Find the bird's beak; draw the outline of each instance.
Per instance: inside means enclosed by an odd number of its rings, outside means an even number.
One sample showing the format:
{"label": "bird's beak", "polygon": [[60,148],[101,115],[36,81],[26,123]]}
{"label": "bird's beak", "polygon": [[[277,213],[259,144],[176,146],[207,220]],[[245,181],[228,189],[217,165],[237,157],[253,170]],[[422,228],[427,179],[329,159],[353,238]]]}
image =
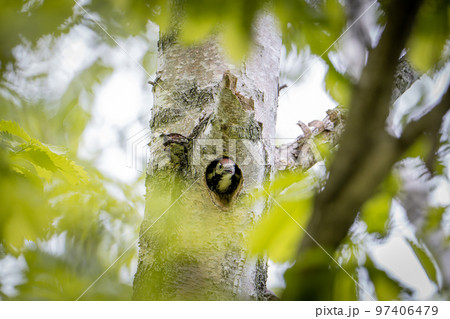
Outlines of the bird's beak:
{"label": "bird's beak", "polygon": [[224,171],[230,174],[234,174],[234,169],[232,168],[225,168]]}

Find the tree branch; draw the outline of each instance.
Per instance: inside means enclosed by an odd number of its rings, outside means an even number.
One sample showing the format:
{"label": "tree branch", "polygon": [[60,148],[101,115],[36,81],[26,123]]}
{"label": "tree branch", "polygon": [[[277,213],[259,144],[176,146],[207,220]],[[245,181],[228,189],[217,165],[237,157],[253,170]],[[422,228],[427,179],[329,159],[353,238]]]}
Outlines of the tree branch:
{"label": "tree branch", "polygon": [[[338,143],[344,130],[348,115],[347,109],[341,107],[337,107],[326,111],[327,115],[322,121],[314,121],[306,125],[299,121],[299,126],[301,127],[304,134],[300,136],[293,142],[280,145],[275,148],[275,171],[280,171],[288,169],[301,169],[305,171],[309,169],[322,159],[317,158],[314,145],[318,140],[329,144],[330,148],[334,148]],[[403,56],[400,60],[395,73],[394,88],[391,98],[392,103],[396,101],[402,94],[408,90],[421,74],[414,70],[408,61],[407,56]],[[312,130],[307,128],[312,126]]]}
{"label": "tree branch", "polygon": [[[359,82],[353,94],[347,125],[342,137],[339,149],[330,169],[330,175],[324,190],[316,197],[313,214],[307,229],[312,238],[305,236],[301,245],[296,265],[285,273],[289,283],[294,278],[310,277],[312,268],[311,261],[304,257],[317,250],[316,242],[332,254],[346,236],[362,204],[371,197],[380,183],[388,174],[392,166],[399,158],[406,144],[399,148],[399,141],[385,131],[386,120],[389,113],[394,86],[395,71],[400,54],[406,43],[422,0],[409,1],[397,0],[391,2],[387,10],[387,24],[378,45],[369,55],[367,65],[364,69]],[[331,289],[323,295],[314,295],[314,289],[308,282],[300,285],[296,284],[287,286],[283,297],[287,299],[331,299]],[[329,261],[315,270],[316,280],[320,276],[329,277]]]}
{"label": "tree branch", "polygon": [[299,168],[305,171],[313,166],[322,159],[318,156],[315,144],[317,140],[323,141],[330,144],[330,148],[336,147],[337,143],[342,134],[346,120],[347,113],[345,109],[339,107],[326,111],[327,115],[322,121],[313,121],[307,125],[299,121],[298,125],[302,128],[303,134],[297,138],[294,142],[284,144],[276,147],[274,154],[275,171],[279,171]]}

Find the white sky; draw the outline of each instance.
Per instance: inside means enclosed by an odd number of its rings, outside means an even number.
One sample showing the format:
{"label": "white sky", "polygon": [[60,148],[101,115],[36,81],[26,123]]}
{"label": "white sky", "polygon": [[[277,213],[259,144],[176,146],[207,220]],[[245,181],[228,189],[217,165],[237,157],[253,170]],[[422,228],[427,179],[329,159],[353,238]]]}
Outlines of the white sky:
{"label": "white sky", "polygon": [[[334,108],[337,104],[326,92],[324,88],[324,80],[328,66],[323,61],[314,57],[305,61],[305,72],[301,71],[301,76],[296,76],[297,81],[280,92],[279,102],[277,116],[276,137],[292,139],[302,135],[302,131],[296,123],[300,120],[306,124],[314,120],[322,120],[326,115],[326,110]],[[295,68],[295,63],[298,58],[293,51],[287,58],[285,49],[283,49],[281,62],[283,70]],[[290,84],[289,82],[285,83],[281,82],[280,85],[286,84]]]}

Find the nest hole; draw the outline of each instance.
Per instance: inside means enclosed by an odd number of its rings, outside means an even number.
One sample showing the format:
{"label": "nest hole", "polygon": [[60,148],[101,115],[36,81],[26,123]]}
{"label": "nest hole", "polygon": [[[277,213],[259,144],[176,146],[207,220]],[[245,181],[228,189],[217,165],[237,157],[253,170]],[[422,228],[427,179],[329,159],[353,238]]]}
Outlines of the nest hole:
{"label": "nest hole", "polygon": [[210,163],[208,165],[205,172],[205,176],[206,184],[210,192],[212,198],[215,203],[221,207],[230,205],[235,200],[239,193],[243,182],[243,176],[241,170],[234,160],[227,156],[223,156],[214,160]]}

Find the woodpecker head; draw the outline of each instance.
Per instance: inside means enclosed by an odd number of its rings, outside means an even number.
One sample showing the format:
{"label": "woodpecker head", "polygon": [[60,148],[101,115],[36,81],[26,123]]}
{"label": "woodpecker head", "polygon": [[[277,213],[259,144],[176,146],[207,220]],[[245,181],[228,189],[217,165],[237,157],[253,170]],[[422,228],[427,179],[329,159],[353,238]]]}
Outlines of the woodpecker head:
{"label": "woodpecker head", "polygon": [[236,170],[235,168],[236,164],[231,159],[227,158],[223,158],[217,162],[217,164],[215,168],[215,174],[222,175],[234,175]]}
{"label": "woodpecker head", "polygon": [[242,173],[241,171],[234,161],[227,157],[224,157],[211,162],[208,166],[206,170],[206,181],[209,189],[215,193],[223,199],[227,199],[231,198],[239,187],[241,183],[242,177]]}

